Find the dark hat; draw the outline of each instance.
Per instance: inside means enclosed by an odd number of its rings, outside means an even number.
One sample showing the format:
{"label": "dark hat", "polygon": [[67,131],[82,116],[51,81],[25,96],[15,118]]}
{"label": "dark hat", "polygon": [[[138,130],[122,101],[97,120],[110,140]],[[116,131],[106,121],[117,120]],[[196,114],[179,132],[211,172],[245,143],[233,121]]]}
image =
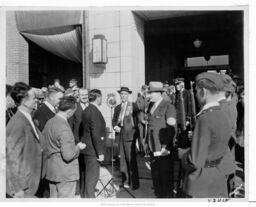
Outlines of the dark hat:
{"label": "dark hat", "polygon": [[201,79],[206,79],[214,83],[219,91],[222,91],[224,89],[224,85],[223,78],[220,76],[222,75],[215,72],[204,72],[199,74],[196,77],[196,81],[203,80]]}
{"label": "dark hat", "polygon": [[128,87],[121,87],[119,91],[118,89],[118,93],[122,93],[120,92],[124,91],[130,94],[133,92],[131,91],[130,91]]}
{"label": "dark hat", "polygon": [[163,88],[163,83],[161,82],[150,82],[149,85],[149,90],[148,91],[149,93],[154,92],[164,92],[165,90]]}
{"label": "dark hat", "polygon": [[176,78],[174,81],[175,84],[177,84],[181,82],[184,82],[184,78],[179,77],[181,78]]}

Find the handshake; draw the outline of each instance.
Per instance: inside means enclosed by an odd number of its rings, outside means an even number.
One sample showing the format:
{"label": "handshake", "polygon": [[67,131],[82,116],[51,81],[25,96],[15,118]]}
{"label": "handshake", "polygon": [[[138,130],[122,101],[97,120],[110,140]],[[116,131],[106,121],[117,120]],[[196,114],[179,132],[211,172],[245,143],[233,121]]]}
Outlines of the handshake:
{"label": "handshake", "polygon": [[86,148],[86,144],[85,144],[81,142],[80,142],[76,145],[78,146],[80,150],[82,150]]}

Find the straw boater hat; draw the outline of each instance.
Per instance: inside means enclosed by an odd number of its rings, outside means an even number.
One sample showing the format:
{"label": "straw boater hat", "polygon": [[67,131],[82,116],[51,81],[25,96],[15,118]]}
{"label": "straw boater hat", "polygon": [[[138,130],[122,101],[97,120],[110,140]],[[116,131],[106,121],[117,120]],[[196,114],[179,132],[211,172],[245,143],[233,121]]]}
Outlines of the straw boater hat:
{"label": "straw boater hat", "polygon": [[163,83],[161,82],[150,82],[149,85],[149,90],[148,91],[149,93],[154,92],[164,92],[165,90],[163,88]]}
{"label": "straw boater hat", "polygon": [[128,87],[121,87],[119,91],[118,89],[118,93],[122,93],[120,92],[124,91],[130,94],[133,92],[131,91],[130,91]]}

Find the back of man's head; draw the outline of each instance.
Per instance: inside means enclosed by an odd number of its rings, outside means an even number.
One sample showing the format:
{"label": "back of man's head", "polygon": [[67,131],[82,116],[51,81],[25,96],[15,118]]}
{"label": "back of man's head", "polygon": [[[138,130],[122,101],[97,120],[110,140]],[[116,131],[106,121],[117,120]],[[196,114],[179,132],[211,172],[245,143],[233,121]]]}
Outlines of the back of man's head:
{"label": "back of man's head", "polygon": [[64,96],[64,97],[60,99],[58,110],[59,108],[59,111],[63,111],[64,112],[70,109],[75,109],[76,107],[76,99],[74,97],[70,96]]}
{"label": "back of man's head", "polygon": [[89,98],[89,102],[95,102],[97,98],[98,97],[102,96],[102,94],[100,90],[96,89],[92,89],[91,91],[90,89],[88,100]]}
{"label": "back of man's head", "polygon": [[60,92],[62,93],[61,89],[60,89],[56,87],[50,87],[46,93],[47,93],[47,96],[48,98],[55,95],[56,94]]}

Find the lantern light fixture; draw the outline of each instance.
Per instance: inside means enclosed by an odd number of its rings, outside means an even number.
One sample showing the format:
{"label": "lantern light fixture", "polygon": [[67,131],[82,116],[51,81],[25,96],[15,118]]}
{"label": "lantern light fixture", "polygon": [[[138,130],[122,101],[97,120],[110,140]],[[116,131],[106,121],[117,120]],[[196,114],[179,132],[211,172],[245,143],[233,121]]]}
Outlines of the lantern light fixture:
{"label": "lantern light fixture", "polygon": [[96,36],[95,34],[92,40],[92,44],[93,62],[95,64],[107,64],[108,59],[107,56],[107,41],[104,35],[98,34]]}

